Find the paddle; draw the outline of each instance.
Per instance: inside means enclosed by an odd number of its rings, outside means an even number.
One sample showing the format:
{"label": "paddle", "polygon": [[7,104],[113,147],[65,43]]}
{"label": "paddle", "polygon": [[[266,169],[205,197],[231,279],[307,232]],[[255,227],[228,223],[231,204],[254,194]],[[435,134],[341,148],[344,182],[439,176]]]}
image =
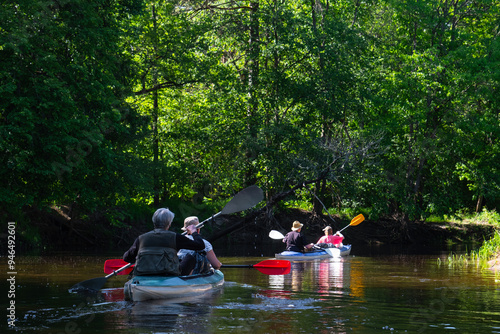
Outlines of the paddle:
{"label": "paddle", "polygon": [[283,234],[276,230],[271,230],[269,234],[269,237],[273,239],[280,240],[278,239],[283,239],[286,237]]}
{"label": "paddle", "polygon": [[90,279],[76,284],[70,289],[70,291],[86,289],[87,290],[94,290],[98,291],[103,287],[107,280],[109,278],[116,275],[122,275],[122,272],[126,271],[131,268],[134,264],[123,261],[123,266],[115,268],[116,269],[109,272],[107,276],[103,277]]}
{"label": "paddle", "polygon": [[[105,274],[109,274],[115,271],[119,268],[121,268],[128,263],[121,259],[110,259],[105,261],[104,268],[104,272]],[[127,275],[131,273],[134,267],[134,264],[131,264],[131,266],[122,271],[116,274],[121,275]]]}
{"label": "paddle", "polygon": [[[271,275],[285,275],[289,273],[291,269],[291,265],[289,261],[285,260],[265,260],[253,265],[222,265],[222,268],[254,268],[264,274]],[[130,273],[133,269],[133,265],[125,269],[126,270],[122,269],[124,264],[128,263],[120,259],[111,259],[105,261],[104,270],[106,274],[111,274],[115,273],[118,275],[125,275]],[[117,271],[121,269],[120,273]]]}
{"label": "paddle", "polygon": [[[222,211],[199,223],[196,226],[197,229],[203,227],[205,223],[220,215],[233,213],[242,211],[250,208],[254,206],[260,202],[263,198],[263,192],[257,185],[252,185],[242,190],[235,195],[225,206]],[[183,235],[184,235],[188,232],[184,232]]]}
{"label": "paddle", "polygon": [[345,229],[350,226],[355,226],[359,224],[365,220],[364,216],[361,214],[357,215],[359,216],[354,217],[351,221],[349,225],[341,229],[339,232],[343,231]]}
{"label": "paddle", "polygon": [[285,275],[290,273],[291,267],[290,261],[286,260],[265,260],[253,265],[222,265],[222,268],[254,268],[264,274],[271,275]]}
{"label": "paddle", "polygon": [[322,248],[318,246],[314,245],[316,246],[313,246],[314,249],[319,250],[325,251],[329,255],[332,257],[341,257],[341,253],[340,249],[335,247],[331,248]]}

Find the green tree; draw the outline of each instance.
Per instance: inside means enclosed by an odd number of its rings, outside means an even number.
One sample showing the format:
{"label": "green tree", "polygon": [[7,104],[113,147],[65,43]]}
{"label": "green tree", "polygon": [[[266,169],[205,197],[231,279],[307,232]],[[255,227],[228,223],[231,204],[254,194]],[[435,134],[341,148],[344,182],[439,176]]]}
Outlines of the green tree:
{"label": "green tree", "polygon": [[[385,103],[379,104],[370,120],[372,126],[382,126],[386,128],[391,147],[385,163],[387,197],[394,204],[393,209],[404,214],[410,219],[417,219],[432,213],[449,213],[471,204],[464,200],[467,196],[467,190],[456,176],[456,167],[470,166],[471,156],[493,157],[498,154],[494,145],[487,145],[490,131],[484,131],[486,122],[470,122],[478,112],[489,120],[496,119],[498,112],[493,107],[498,99],[488,92],[498,90],[497,70],[493,70],[498,63],[498,51],[494,48],[498,34],[498,4],[491,1],[390,1],[382,4],[378,10],[379,18],[372,32],[379,37],[375,45],[383,60],[377,69],[385,78],[376,88],[385,99]],[[486,143],[473,148],[484,150],[477,155],[471,152],[472,146],[465,144],[473,133],[485,133],[478,141]],[[489,182],[493,200],[497,194],[498,183],[490,175]],[[489,175],[476,161],[476,172],[483,176]],[[481,190],[485,180],[478,176],[475,187]]]}
{"label": "green tree", "polygon": [[[235,185],[243,182],[264,184],[271,194],[289,183],[317,178],[335,160],[329,147],[339,147],[336,141],[346,141],[345,148],[359,135],[350,133],[359,127],[357,108],[361,106],[359,88],[361,84],[360,74],[367,45],[360,36],[360,32],[349,27],[353,25],[352,17],[346,18],[322,3],[276,1],[271,3],[246,2],[218,4],[211,2],[206,3],[195,11],[197,20],[210,21],[213,27],[205,33],[214,49],[219,50],[210,56],[219,63],[211,69],[206,82],[194,85],[176,95],[181,101],[166,102],[173,118],[169,122],[169,131],[177,136],[164,142],[168,147],[164,151],[175,152],[182,148],[182,153],[175,156],[178,172],[184,170],[204,176],[198,189],[210,184]],[[182,179],[194,179],[184,172]],[[192,98],[194,91],[197,97],[198,103]],[[186,134],[187,129],[192,130],[193,135]]]}
{"label": "green tree", "polygon": [[0,71],[1,81],[0,116],[1,178],[0,201],[2,205],[2,212],[12,216],[27,208],[41,209],[54,203],[65,204],[74,203],[88,209],[115,202],[120,195],[126,195],[126,189],[135,184],[134,179],[140,182],[137,174],[127,168],[135,162],[126,153],[125,147],[136,137],[139,117],[124,101],[129,94],[130,61],[122,55],[119,45],[121,31],[120,20],[126,17],[124,13],[133,10],[135,4],[132,0],[126,6],[121,3],[108,3],[100,1],[35,1],[2,2],[1,13]]}
{"label": "green tree", "polygon": [[[182,122],[189,119],[190,109],[196,110],[198,102],[189,97],[197,95],[198,86],[208,83],[207,78],[218,60],[212,56],[213,51],[204,35],[211,27],[206,21],[196,15],[197,2],[171,1],[151,1],[146,3],[145,10],[133,19],[129,28],[129,36],[124,42],[124,50],[135,63],[134,97],[129,100],[149,121],[149,134],[132,153],[139,158],[152,161],[151,179],[154,187],[146,195],[156,207],[167,198],[192,196],[192,191],[188,185],[192,177],[184,178],[196,170],[196,165],[182,165],[181,161],[186,161],[192,153],[183,149],[192,134],[196,134],[196,128]],[[176,124],[181,124],[181,128],[177,134]],[[179,104],[179,99],[187,99]]]}

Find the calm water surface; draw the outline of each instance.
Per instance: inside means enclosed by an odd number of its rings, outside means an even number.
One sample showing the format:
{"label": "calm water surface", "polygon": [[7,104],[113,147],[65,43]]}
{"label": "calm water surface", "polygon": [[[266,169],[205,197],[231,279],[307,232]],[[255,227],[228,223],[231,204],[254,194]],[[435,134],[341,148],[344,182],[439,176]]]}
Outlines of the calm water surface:
{"label": "calm water surface", "polygon": [[[449,265],[438,262],[438,257],[444,259],[447,255],[387,255],[351,256],[340,259],[317,260],[313,262],[293,262],[291,274],[282,276],[267,276],[254,269],[234,268],[224,269],[226,283],[222,289],[196,299],[168,302],[162,301],[131,303],[123,300],[123,286],[127,276],[111,277],[101,293],[88,295],[69,293],[68,289],[76,283],[91,278],[105,276],[102,271],[104,261],[112,257],[62,255],[37,257],[20,256],[16,257],[15,310],[17,319],[15,328],[1,331],[25,333],[173,333],[439,333],[500,333],[500,284],[493,273],[465,265]],[[228,264],[255,264],[270,257],[221,257],[222,262]],[[5,297],[11,287],[4,278],[0,287]]]}

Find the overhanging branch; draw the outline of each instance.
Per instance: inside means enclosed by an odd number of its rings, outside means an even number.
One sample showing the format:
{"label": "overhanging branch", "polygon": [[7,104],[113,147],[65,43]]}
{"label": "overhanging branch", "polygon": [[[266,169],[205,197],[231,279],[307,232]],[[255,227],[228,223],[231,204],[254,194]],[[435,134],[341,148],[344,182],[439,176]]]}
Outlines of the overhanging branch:
{"label": "overhanging branch", "polygon": [[133,93],[137,96],[142,95],[149,94],[149,93],[163,89],[170,88],[179,88],[189,84],[191,84],[199,82],[200,81],[196,81],[192,80],[194,81],[189,81],[180,83],[171,81],[167,82],[160,83],[149,88],[144,87],[140,90]]}

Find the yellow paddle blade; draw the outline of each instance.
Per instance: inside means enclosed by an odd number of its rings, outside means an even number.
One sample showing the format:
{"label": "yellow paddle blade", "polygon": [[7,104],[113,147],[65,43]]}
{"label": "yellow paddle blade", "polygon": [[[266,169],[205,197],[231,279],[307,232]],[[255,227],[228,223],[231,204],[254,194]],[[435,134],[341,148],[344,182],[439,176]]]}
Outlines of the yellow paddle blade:
{"label": "yellow paddle blade", "polygon": [[365,220],[365,217],[361,214],[359,214],[359,215],[353,218],[349,226],[354,226],[359,224]]}

